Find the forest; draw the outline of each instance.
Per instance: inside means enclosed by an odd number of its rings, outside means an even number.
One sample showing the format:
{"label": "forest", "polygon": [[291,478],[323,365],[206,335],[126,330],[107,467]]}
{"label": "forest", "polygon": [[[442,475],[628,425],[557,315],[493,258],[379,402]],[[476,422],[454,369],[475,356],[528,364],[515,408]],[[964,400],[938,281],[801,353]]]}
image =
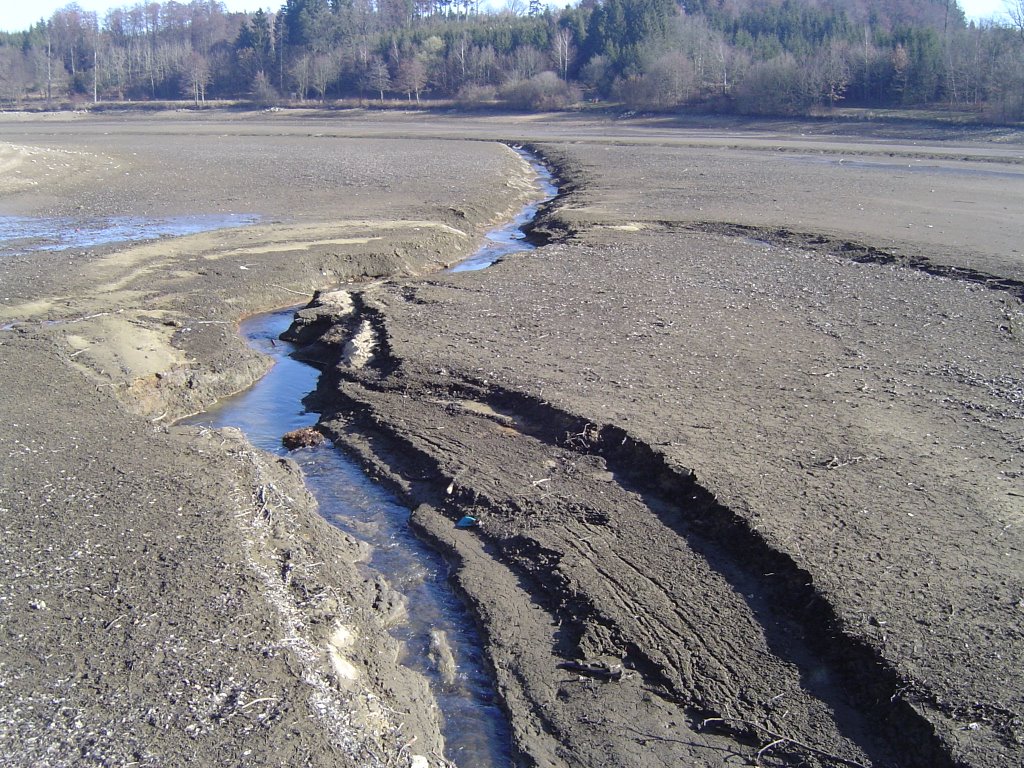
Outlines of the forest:
{"label": "forest", "polygon": [[559,110],[604,103],[640,111],[696,110],[764,115],[823,114],[839,106],[895,109],[942,108],[993,122],[1024,121],[1024,0],[1016,0],[1004,22],[968,23],[955,0],[587,0],[555,10],[536,0],[509,0],[500,11],[483,8],[478,0],[288,0],[275,12],[231,13],[217,0],[194,0],[186,5],[172,0],[119,7],[100,17],[71,3],[22,32],[0,34],[0,108],[84,107],[91,103],[187,100],[198,106],[229,100],[263,106],[310,103],[446,103],[468,108],[488,106],[527,110]]}

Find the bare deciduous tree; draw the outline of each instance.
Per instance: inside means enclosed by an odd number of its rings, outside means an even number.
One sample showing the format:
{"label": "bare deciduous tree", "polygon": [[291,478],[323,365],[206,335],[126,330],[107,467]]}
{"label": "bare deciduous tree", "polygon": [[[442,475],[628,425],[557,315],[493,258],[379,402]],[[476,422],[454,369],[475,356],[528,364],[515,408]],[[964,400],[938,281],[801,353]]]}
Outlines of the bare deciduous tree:
{"label": "bare deciduous tree", "polygon": [[289,72],[295,85],[296,94],[300,101],[304,101],[308,94],[311,85],[312,77],[312,55],[305,53],[295,59],[290,68]]}
{"label": "bare deciduous tree", "polygon": [[1007,15],[1014,27],[1018,32],[1023,40],[1024,38],[1024,0],[1005,0],[1005,6]]}
{"label": "bare deciduous tree", "polygon": [[619,98],[632,109],[664,109],[674,107],[693,98],[697,91],[697,80],[691,60],[682,51],[668,51],[648,61],[645,65],[643,74],[618,82],[615,90]]}
{"label": "bare deciduous tree", "polygon": [[503,8],[503,12],[513,16],[524,16],[527,12],[528,6],[525,0],[505,0]]}
{"label": "bare deciduous tree", "polygon": [[200,54],[194,51],[186,58],[182,71],[182,88],[185,94],[194,101],[196,107],[204,104],[206,100],[206,90],[212,79],[211,69],[208,60]]}
{"label": "bare deciduous tree", "polygon": [[7,102],[20,103],[27,93],[31,79],[28,65],[22,52],[13,46],[0,47],[0,103]]}
{"label": "bare deciduous tree", "polygon": [[258,104],[267,106],[275,103],[278,99],[278,95],[266,73],[260,71],[254,75],[251,93],[252,97]]}
{"label": "bare deciduous tree", "polygon": [[575,55],[575,49],[572,31],[566,28],[559,28],[553,37],[552,44],[552,55],[559,75],[563,80],[567,80],[569,67]]}
{"label": "bare deciduous tree", "polygon": [[414,94],[418,104],[422,90],[427,86],[427,69],[421,58],[417,56],[411,56],[400,61],[397,76],[397,87],[406,93],[409,101]]}
{"label": "bare deciduous tree", "polygon": [[319,96],[319,100],[323,103],[328,86],[333,80],[337,78],[340,72],[340,61],[334,53],[320,53],[313,56],[310,63],[312,86]]}
{"label": "bare deciduous tree", "polygon": [[366,75],[366,80],[367,84],[370,89],[378,92],[382,104],[384,100],[384,93],[391,89],[392,85],[389,71],[385,62],[378,57],[374,57],[370,60]]}
{"label": "bare deciduous tree", "polygon": [[507,80],[524,80],[533,77],[546,69],[546,56],[533,46],[525,45],[515,49],[510,56],[509,67],[506,77]]}
{"label": "bare deciduous tree", "polygon": [[848,45],[843,41],[831,39],[827,46],[818,51],[808,62],[809,74],[820,99],[831,107],[843,99],[850,81],[851,66],[849,62],[853,58]]}
{"label": "bare deciduous tree", "polygon": [[784,53],[770,60],[753,64],[735,90],[738,109],[743,113],[752,114],[787,115],[804,113],[813,104],[815,97],[808,83],[809,78],[805,66],[790,54]]}

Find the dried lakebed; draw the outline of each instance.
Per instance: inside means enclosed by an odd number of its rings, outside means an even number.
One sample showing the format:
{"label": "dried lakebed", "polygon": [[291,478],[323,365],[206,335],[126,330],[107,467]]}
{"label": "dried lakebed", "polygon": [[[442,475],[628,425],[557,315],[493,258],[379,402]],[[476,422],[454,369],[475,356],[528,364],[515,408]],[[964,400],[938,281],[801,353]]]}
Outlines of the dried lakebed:
{"label": "dried lakebed", "polygon": [[[433,143],[420,141],[329,142],[310,137],[273,143],[281,152],[255,152],[244,137],[204,143],[187,126],[156,141],[127,132],[93,141],[109,149],[110,183],[63,171],[11,200],[9,210],[30,217],[105,217],[118,214],[154,219],[230,208],[255,212],[267,223],[119,247],[86,246],[4,258],[1,351],[4,367],[1,502],[6,527],[1,557],[10,572],[0,603],[5,641],[0,667],[0,737],[6,762],[18,765],[99,763],[163,765],[407,765],[416,755],[436,766],[441,746],[436,705],[422,676],[397,665],[398,641],[387,635],[382,618],[401,603],[388,585],[358,572],[365,547],[318,516],[295,462],[254,450],[236,430],[211,430],[168,423],[252,384],[268,366],[236,333],[240,317],[287,304],[327,283],[437,270],[466,252],[494,218],[519,208],[533,193],[529,168],[502,145],[468,144],[453,165]],[[223,175],[201,179],[193,150],[217,156]],[[276,167],[291,161],[312,173],[309,188],[280,183],[292,173]],[[114,168],[133,140],[140,150],[130,177]],[[346,220],[337,220],[339,182],[354,185]],[[269,180],[251,160],[272,154],[276,171]],[[407,175],[413,159],[430,183]],[[395,178],[404,184],[400,196],[385,186]],[[302,210],[302,222],[280,216]],[[237,148],[241,162],[224,161]]]}
{"label": "dried lakebed", "polygon": [[[884,640],[889,620],[871,616],[867,633],[852,623],[798,556],[761,531],[750,515],[722,500],[667,447],[651,441],[622,421],[601,421],[555,404],[531,385],[513,386],[506,380],[526,369],[530,346],[548,336],[541,314],[490,324],[468,339],[446,339],[444,333],[498,313],[506,299],[515,313],[517,299],[486,290],[483,279],[437,276],[413,281],[391,281],[337,294],[325,294],[300,313],[288,336],[326,370],[317,393],[324,415],[318,428],[357,455],[413,508],[412,526],[454,564],[454,578],[482,623],[501,698],[510,715],[515,745],[529,765],[609,766],[651,764],[721,764],[743,758],[763,765],[928,766],[982,765],[994,754],[1019,754],[1020,720],[996,702],[958,703],[924,677],[911,676]],[[861,290],[931,292],[944,300],[971,290],[908,271],[877,271],[861,274]],[[570,280],[574,272],[552,260],[556,246],[533,259],[546,279],[513,283],[546,292],[561,268]],[[671,254],[679,235],[652,233],[645,241]],[[458,344],[482,346],[481,352],[463,356],[477,367],[454,366]],[[509,325],[523,338],[488,345],[496,327]],[[465,319],[423,322],[447,303]],[[701,246],[737,250],[720,236],[694,235]],[[813,253],[772,256],[804,262],[814,272]],[[645,253],[612,266],[636,270]],[[513,274],[500,268],[485,277],[488,285]],[[830,255],[818,267],[843,268],[847,263]],[[488,348],[512,359],[488,359]],[[598,295],[614,291],[608,277]]]}
{"label": "dried lakebed", "polygon": [[[325,380],[321,400],[371,402],[366,429],[332,420],[353,444],[374,438],[374,471],[393,480],[422,519],[468,553],[459,579],[471,586],[524,764],[665,764],[846,764],[926,763],[913,749],[927,741],[954,765],[1021,764],[1020,501],[1020,304],[1013,295],[896,266],[907,257],[1017,280],[1011,211],[1023,190],[1003,180],[922,173],[895,176],[854,168],[839,173],[786,160],[769,146],[713,151],[700,147],[603,140],[635,130],[608,122],[594,141],[563,118],[519,127],[559,168],[568,191],[543,223],[560,241],[481,273],[402,278],[435,270],[525,192],[494,181],[524,179],[512,153],[487,145],[329,138],[273,139],[274,152],[253,152],[250,136],[195,142],[190,128],[137,139],[142,167],[154,150],[177,174],[117,176],[99,192],[102,211],[149,212],[144,181],[160,179],[159,199],[188,194],[165,213],[190,212],[196,193],[270,216],[299,208],[336,220],[337,181],[364,178],[345,232],[272,227],[156,244],[105,260],[40,254],[3,260],[17,331],[4,335],[5,375],[4,561],[15,564],[4,596],[8,630],[3,679],[8,759],[31,765],[30,754],[89,754],[122,763],[392,764],[439,752],[440,741],[406,715],[432,700],[387,663],[395,640],[370,646],[374,622],[360,606],[392,597],[357,573],[358,543],[317,516],[294,462],[247,449],[231,432],[162,425],[256,379],[266,367],[235,333],[237,318],[355,278],[342,323],[319,352],[342,354],[351,336],[364,368],[333,372],[345,394]],[[882,684],[874,696],[853,696],[826,652],[860,645],[880,661],[853,677]],[[248,160],[222,165],[241,172],[190,185],[192,146],[220,157],[273,158],[274,175]],[[465,232],[414,231],[343,247],[398,211]],[[373,692],[389,705],[380,739],[345,728]],[[355,663],[367,684],[327,696],[335,652]],[[822,238],[885,248],[896,264],[859,263]],[[662,465],[715,498],[707,510],[672,483],[650,492]],[[305,641],[270,599],[279,596],[310,609]],[[821,603],[800,615],[808,590],[835,611],[840,632],[814,631]],[[743,545],[752,530],[782,562],[753,563]],[[63,215],[51,202],[68,195],[18,199],[14,210]],[[322,185],[290,186],[299,152]],[[739,534],[684,528],[679,519],[708,525],[734,516]],[[804,686],[837,723],[795,707]],[[335,622],[358,629],[359,647],[342,644]],[[460,506],[474,509],[480,526],[458,530]],[[792,633],[771,624],[773,612],[795,614]],[[528,559],[511,585],[490,560],[515,568]],[[749,586],[726,567],[732,559],[748,566]],[[67,327],[31,320],[82,319]]]}

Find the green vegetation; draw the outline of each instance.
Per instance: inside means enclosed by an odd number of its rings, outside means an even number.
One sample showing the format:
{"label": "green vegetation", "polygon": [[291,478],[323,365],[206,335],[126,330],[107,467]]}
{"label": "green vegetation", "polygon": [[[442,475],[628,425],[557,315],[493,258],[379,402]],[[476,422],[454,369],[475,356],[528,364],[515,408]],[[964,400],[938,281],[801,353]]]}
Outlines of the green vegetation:
{"label": "green vegetation", "polygon": [[685,0],[587,0],[559,11],[544,10],[538,1],[511,0],[501,13],[482,12],[474,0],[287,0],[277,12],[230,13],[216,0],[195,0],[187,5],[173,1],[113,9],[102,19],[71,4],[22,33],[0,34],[0,106],[107,101],[188,99],[201,106],[209,99],[246,99],[263,105],[354,98],[368,101],[447,99],[466,105],[495,102],[522,109],[563,109],[583,99],[619,102],[634,110],[669,110],[685,107],[756,114],[800,114],[836,106],[870,108],[943,107],[1000,121],[1024,121],[1024,22],[1024,13],[1011,15],[1006,24],[967,24],[955,0]]}

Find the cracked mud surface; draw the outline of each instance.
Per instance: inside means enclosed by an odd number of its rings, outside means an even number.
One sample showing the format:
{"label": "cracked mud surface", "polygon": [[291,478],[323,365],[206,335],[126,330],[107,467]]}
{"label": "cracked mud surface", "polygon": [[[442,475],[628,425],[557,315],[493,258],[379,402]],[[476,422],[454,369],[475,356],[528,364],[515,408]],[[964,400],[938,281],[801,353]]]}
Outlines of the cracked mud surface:
{"label": "cracked mud surface", "polygon": [[[321,427],[404,495],[416,530],[451,558],[454,578],[479,616],[523,765],[765,765],[992,766],[1024,760],[1021,526],[1024,489],[1022,258],[1016,212],[1024,206],[1022,147],[1014,135],[863,135],[863,126],[712,125],[570,119],[314,117],[129,122],[118,141],[72,122],[33,124],[21,143],[96,153],[87,168],[98,174],[119,141],[165,164],[179,133],[197,144],[197,157],[167,173],[167,208],[187,210],[203,160],[226,150],[242,169],[233,180],[214,177],[204,199],[234,198],[275,219],[246,231],[107,253],[4,263],[4,322],[83,317],[116,306],[126,311],[62,327],[25,323],[4,344],[6,433],[4,558],[40,574],[11,582],[3,627],[21,638],[4,653],[7,754],[32,755],[46,722],[74,714],[53,744],[79,750],[75,718],[94,736],[90,754],[116,758],[113,745],[151,710],[165,714],[131,745],[150,762],[179,763],[191,755],[237,765],[248,747],[267,762],[408,763],[408,733],[436,739],[429,723],[382,722],[359,754],[325,739],[296,655],[257,661],[268,640],[285,636],[257,564],[279,567],[290,542],[248,546],[226,519],[215,525],[199,514],[243,497],[253,514],[265,508],[244,445],[172,430],[167,435],[146,421],[244,385],[261,367],[231,335],[236,317],[363,274],[383,280],[344,286],[353,307],[304,332],[328,370],[317,396],[327,409]],[[504,185],[505,157],[489,140],[529,141],[559,170],[565,191],[536,226],[554,242],[483,272],[387,278],[388,272],[426,273],[522,193]],[[308,621],[310,642],[320,649],[361,592],[350,566],[359,546],[306,519],[299,503],[294,531],[308,563],[335,562],[309,589],[329,587],[342,598]],[[183,621],[179,648],[140,680],[125,670],[155,612]],[[81,193],[86,207],[138,213],[131,200],[159,183],[143,179]],[[52,586],[73,549],[109,546],[118,534],[120,547],[81,559],[75,583],[101,591],[102,601]],[[73,209],[75,198],[21,184],[13,193],[20,211]],[[162,698],[180,679],[199,680],[222,710],[196,709],[191,698]],[[83,673],[55,650],[54,637],[71,637],[97,660]],[[358,330],[369,356],[361,369],[333,365]],[[385,701],[402,701],[417,683],[395,685],[366,659]],[[169,580],[132,547],[149,546],[146,533],[182,581]],[[78,485],[100,490],[94,519],[76,514]],[[114,332],[120,320],[154,348],[148,361]],[[130,604],[106,580],[116,571],[144,587]],[[230,655],[209,643],[249,612]],[[274,180],[269,159],[241,160],[277,147],[291,184]],[[327,182],[352,181],[342,223]],[[245,606],[219,612],[210,600],[233,589]],[[66,404],[81,424],[77,433],[62,429]],[[35,434],[46,436],[32,456],[17,453]],[[380,233],[379,221],[411,222],[399,232]],[[78,686],[61,700],[50,692],[69,679]],[[1,134],[14,143],[24,122],[14,121]],[[90,710],[87,689],[113,716]],[[311,145],[330,160],[308,167]],[[480,525],[455,527],[468,514]]]}

